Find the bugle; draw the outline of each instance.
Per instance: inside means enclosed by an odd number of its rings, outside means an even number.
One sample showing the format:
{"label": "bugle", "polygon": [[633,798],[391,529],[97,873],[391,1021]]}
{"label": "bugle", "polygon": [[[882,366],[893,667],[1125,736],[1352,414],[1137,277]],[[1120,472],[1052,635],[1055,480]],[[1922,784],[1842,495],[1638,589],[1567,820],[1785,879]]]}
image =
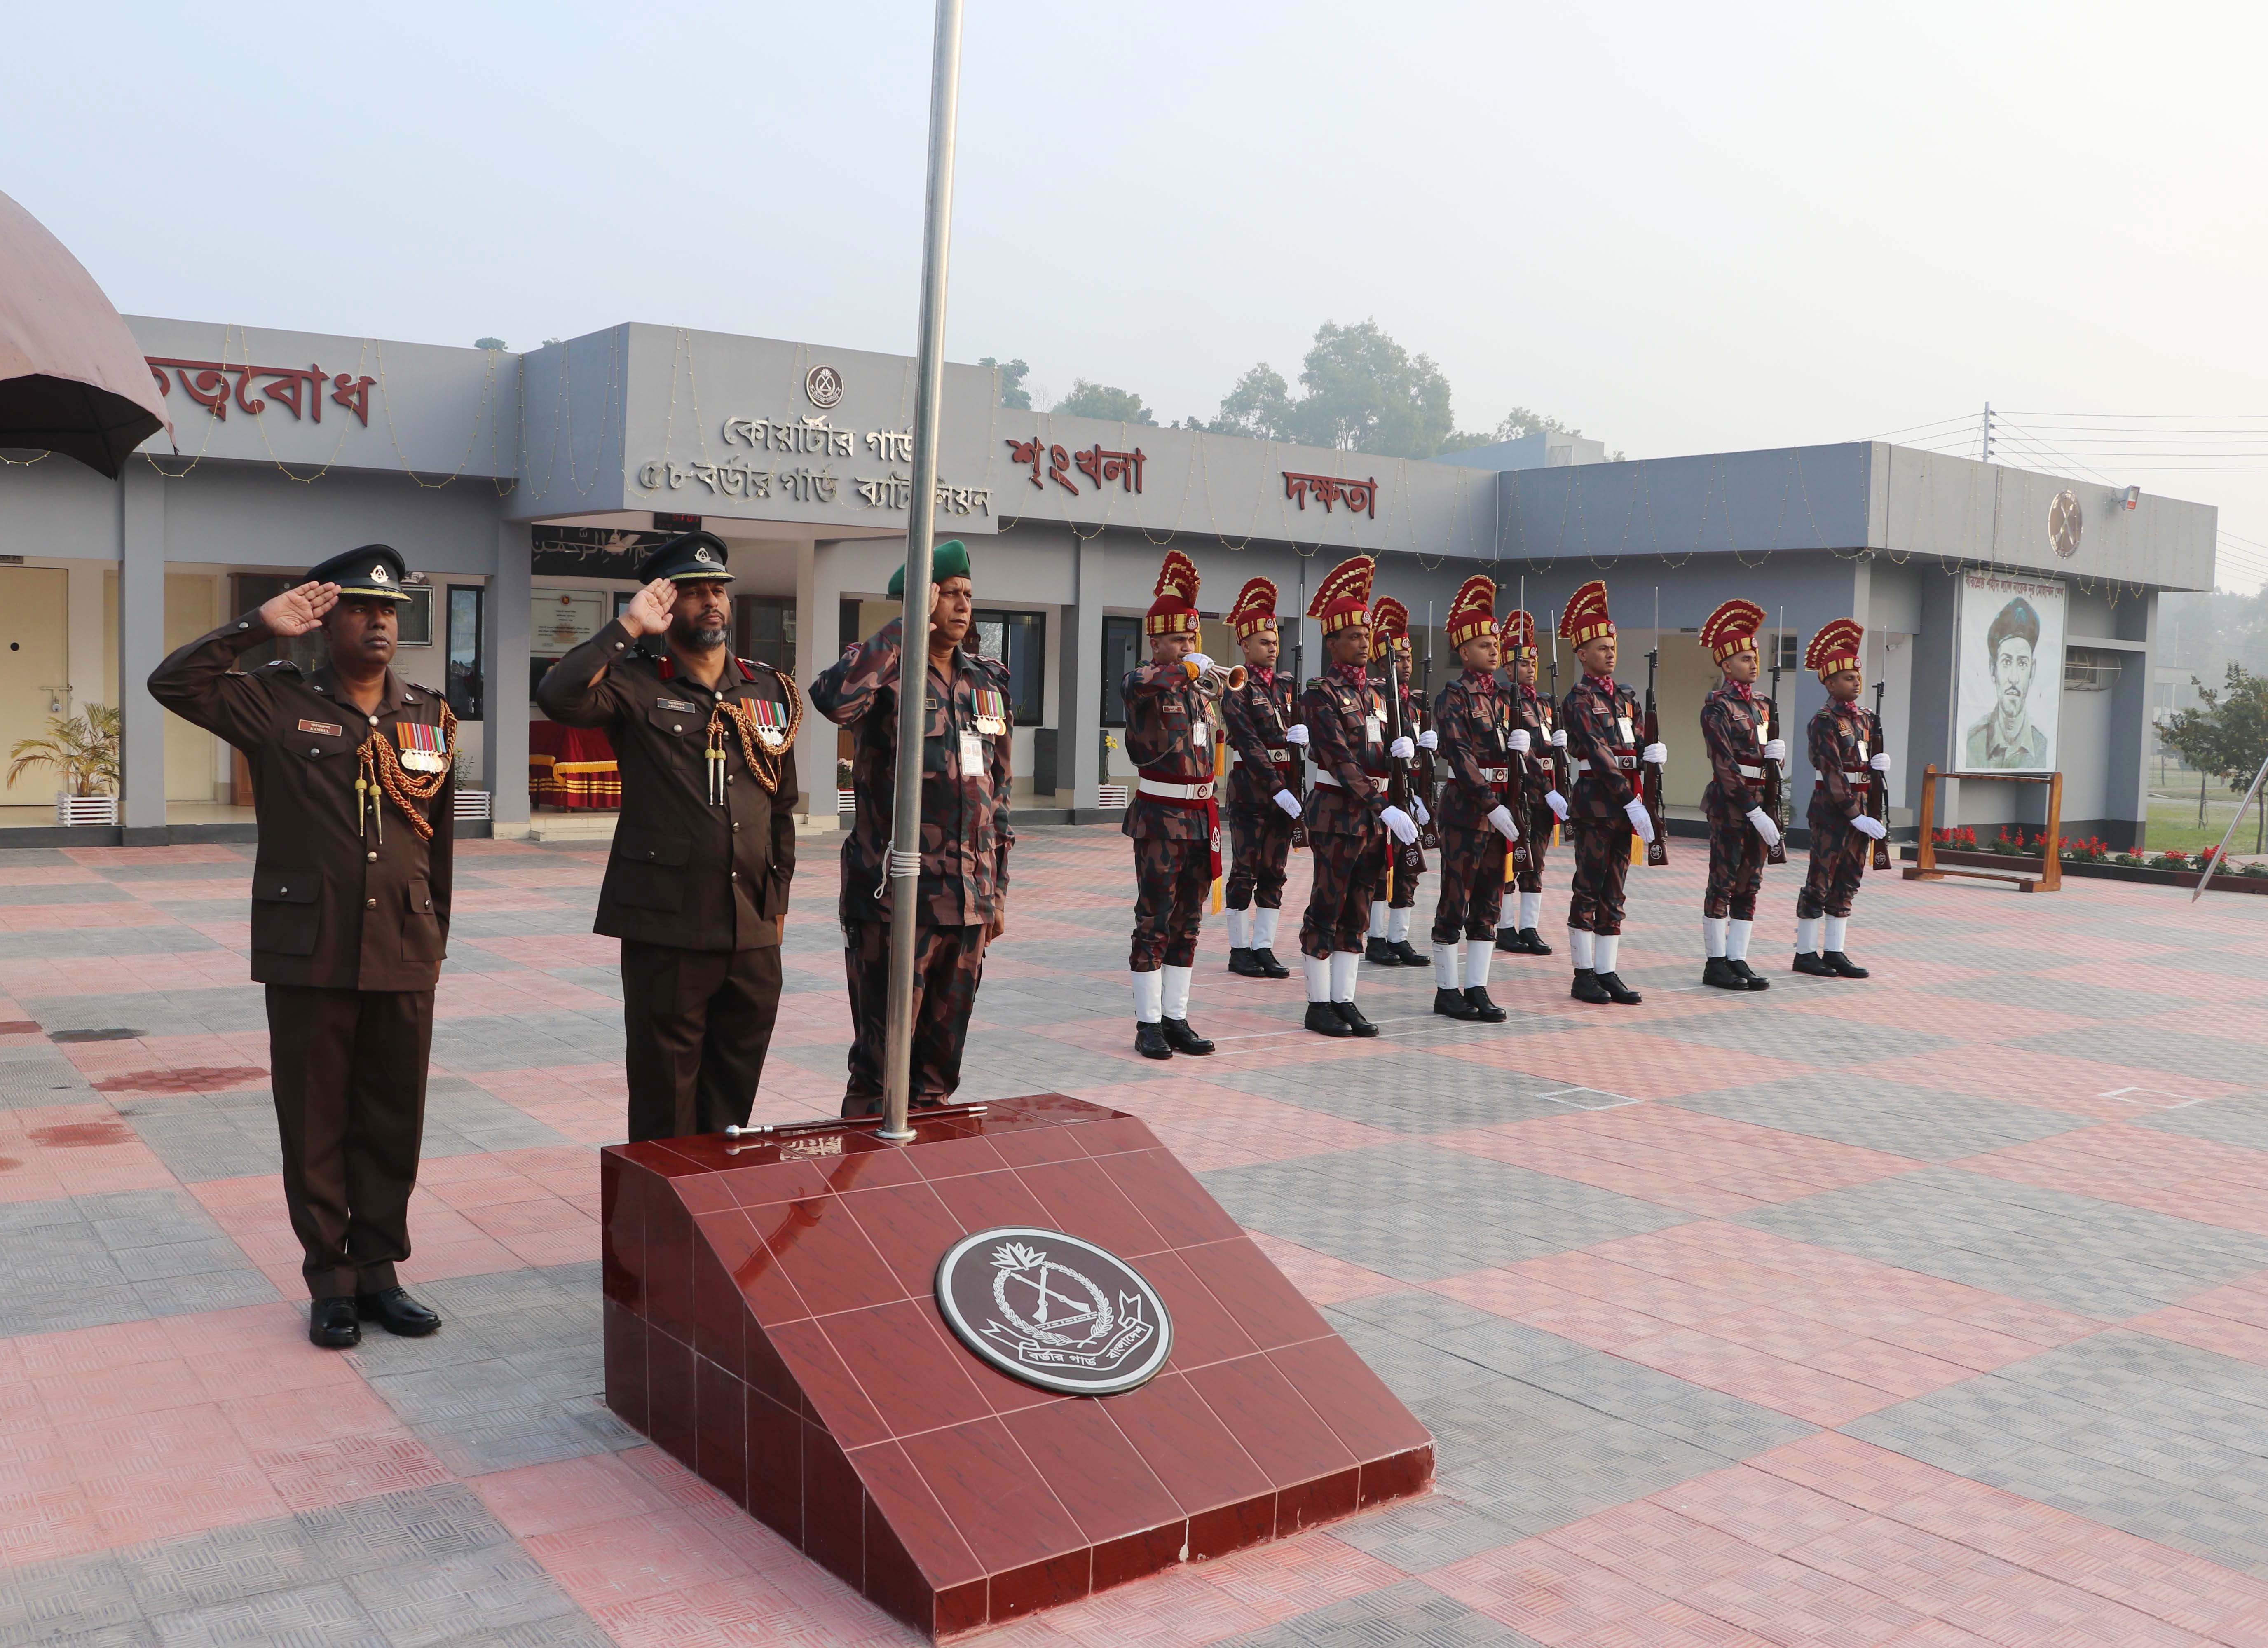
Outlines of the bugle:
{"label": "bugle", "polygon": [[1240,690],[1246,685],[1248,675],[1246,668],[1241,665],[1225,666],[1216,664],[1207,670],[1192,669],[1192,675],[1206,695],[1217,699],[1226,692]]}

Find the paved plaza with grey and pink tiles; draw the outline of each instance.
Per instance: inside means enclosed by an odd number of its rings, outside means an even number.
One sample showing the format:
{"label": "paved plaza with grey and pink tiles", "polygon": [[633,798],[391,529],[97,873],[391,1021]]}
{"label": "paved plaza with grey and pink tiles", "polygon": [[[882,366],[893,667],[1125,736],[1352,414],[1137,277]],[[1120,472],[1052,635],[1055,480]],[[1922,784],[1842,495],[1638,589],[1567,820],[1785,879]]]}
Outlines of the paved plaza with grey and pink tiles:
{"label": "paved plaza with grey and pink tiles", "polygon": [[[1785,970],[1798,870],[1771,872],[1754,957],[1774,989],[1738,997],[1697,986],[1701,844],[1675,841],[1670,868],[1635,871],[1620,971],[1647,999],[1625,1010],[1570,1002],[1565,957],[1496,959],[1499,1026],[1432,1018],[1430,971],[1364,969],[1360,1000],[1382,1035],[1329,1041],[1301,1031],[1300,984],[1231,978],[1220,923],[1205,931],[1191,1018],[1219,1054],[1154,1064],[1133,1056],[1124,971],[1131,860],[1111,828],[1029,829],[1013,850],[1009,934],[990,957],[971,1031],[964,1099],[1059,1091],[1140,1115],[1433,1431],[1439,1486],[1412,1504],[1097,1596],[979,1638],[990,1644],[2268,1644],[2268,901],[2080,880],[2051,895],[1870,876],[1849,941],[1869,982],[1796,978]],[[621,1137],[622,1041],[614,942],[591,935],[603,845],[462,844],[407,1283],[448,1317],[437,1337],[314,1350],[280,1189],[261,990],[246,982],[249,846],[0,853],[0,1644],[839,1644],[912,1638],[609,1415],[600,1393],[597,1147]],[[832,837],[806,838],[760,1120],[832,1113],[847,1042]],[[1558,855],[1543,930],[1559,942],[1565,855]]]}

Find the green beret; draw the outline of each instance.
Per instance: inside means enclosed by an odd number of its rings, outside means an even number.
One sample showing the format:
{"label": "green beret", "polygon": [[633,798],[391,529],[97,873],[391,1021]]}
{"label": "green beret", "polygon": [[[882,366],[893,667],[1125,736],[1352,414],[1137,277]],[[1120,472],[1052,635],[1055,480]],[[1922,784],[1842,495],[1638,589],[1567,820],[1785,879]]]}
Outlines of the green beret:
{"label": "green beret", "polygon": [[[953,577],[968,578],[972,576],[968,549],[962,541],[952,540],[935,546],[932,560],[932,575],[933,583]],[[892,575],[886,592],[887,599],[903,600],[906,570],[901,565]]]}

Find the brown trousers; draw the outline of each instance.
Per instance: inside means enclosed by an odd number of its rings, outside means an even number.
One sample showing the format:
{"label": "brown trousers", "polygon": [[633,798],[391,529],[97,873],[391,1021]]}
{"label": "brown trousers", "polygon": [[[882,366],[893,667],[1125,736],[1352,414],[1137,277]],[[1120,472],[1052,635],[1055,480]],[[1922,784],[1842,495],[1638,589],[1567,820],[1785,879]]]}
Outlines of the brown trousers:
{"label": "brown trousers", "polygon": [[271,1083],[281,1136],[284,1192],[291,1225],[304,1250],[303,1271],[312,1298],[320,1299],[380,1291],[398,1284],[394,1266],[410,1254],[406,1213],[419,1161],[435,1000],[433,991],[387,992],[269,984],[265,987],[270,1035]]}
{"label": "brown trousers", "polygon": [[777,945],[730,952],[696,951],[624,940],[622,945],[628,1088],[628,1137],[632,1142],[715,1133],[747,1123],[774,1028],[782,985],[781,951]]}

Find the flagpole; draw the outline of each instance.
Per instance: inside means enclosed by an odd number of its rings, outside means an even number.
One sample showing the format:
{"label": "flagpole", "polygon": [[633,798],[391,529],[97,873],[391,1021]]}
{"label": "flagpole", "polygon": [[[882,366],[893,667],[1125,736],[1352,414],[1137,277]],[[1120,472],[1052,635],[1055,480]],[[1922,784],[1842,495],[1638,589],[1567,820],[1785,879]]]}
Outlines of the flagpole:
{"label": "flagpole", "polygon": [[917,945],[929,621],[932,595],[935,494],[962,20],[963,0],[938,0],[934,35],[921,298],[917,346],[913,446],[904,584],[892,836],[887,867],[891,913],[884,1062],[885,1118],[878,1137],[902,1142],[914,1137],[909,1122],[912,999]]}

